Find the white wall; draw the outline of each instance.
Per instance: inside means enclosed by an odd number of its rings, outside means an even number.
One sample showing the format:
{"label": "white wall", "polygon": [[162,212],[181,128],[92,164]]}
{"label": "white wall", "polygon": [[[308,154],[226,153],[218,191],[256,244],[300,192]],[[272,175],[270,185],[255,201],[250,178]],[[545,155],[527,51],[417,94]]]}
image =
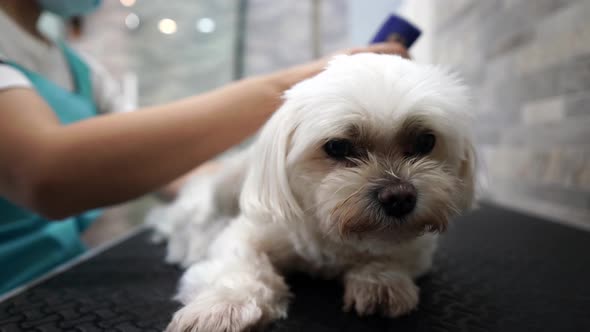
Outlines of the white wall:
{"label": "white wall", "polygon": [[359,46],[366,45],[376,33],[381,24],[383,23],[390,14],[396,11],[399,6],[404,0],[373,0],[369,1],[365,0],[348,0],[348,6],[349,36],[351,46]]}
{"label": "white wall", "polygon": [[411,54],[415,61],[423,63],[431,63],[433,60],[433,47],[432,43],[434,34],[435,36],[434,30],[433,1],[437,0],[402,0],[398,9],[398,13],[413,23],[422,30],[422,34],[413,46],[411,50]]}

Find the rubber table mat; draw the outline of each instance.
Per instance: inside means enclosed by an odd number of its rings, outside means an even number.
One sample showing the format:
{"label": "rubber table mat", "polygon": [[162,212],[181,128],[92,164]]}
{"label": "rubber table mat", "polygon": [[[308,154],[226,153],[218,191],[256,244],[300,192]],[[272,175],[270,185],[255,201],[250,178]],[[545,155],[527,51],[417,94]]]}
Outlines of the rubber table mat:
{"label": "rubber table mat", "polygon": [[[419,309],[404,318],[388,319],[375,317],[363,318],[341,312],[342,289],[337,282],[313,280],[301,275],[291,276],[287,279],[295,295],[289,310],[289,318],[269,327],[267,331],[454,331],[590,331],[590,234],[514,212],[484,204],[480,209],[456,221],[442,238],[432,271],[418,281],[421,291]],[[164,246],[150,244],[148,231],[143,231],[103,253],[0,303],[0,331],[162,331],[179,305],[171,300],[182,270],[163,263]]]}

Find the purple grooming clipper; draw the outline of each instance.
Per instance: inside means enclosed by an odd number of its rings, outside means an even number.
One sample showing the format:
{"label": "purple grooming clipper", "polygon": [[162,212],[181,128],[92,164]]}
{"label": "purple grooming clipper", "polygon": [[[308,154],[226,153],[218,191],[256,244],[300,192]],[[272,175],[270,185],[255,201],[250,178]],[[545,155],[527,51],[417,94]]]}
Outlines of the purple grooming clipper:
{"label": "purple grooming clipper", "polygon": [[390,40],[394,40],[398,41],[404,45],[409,49],[421,34],[420,30],[412,24],[399,16],[392,14],[389,17],[381,27],[373,39],[371,43],[375,43],[384,42]]}

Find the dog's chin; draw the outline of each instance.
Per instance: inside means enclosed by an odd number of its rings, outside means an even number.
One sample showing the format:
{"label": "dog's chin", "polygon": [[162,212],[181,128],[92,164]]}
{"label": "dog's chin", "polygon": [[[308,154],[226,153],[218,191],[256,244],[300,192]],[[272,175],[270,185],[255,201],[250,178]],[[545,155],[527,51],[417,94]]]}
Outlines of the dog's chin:
{"label": "dog's chin", "polygon": [[356,216],[352,215],[344,207],[333,211],[332,215],[329,219],[329,224],[334,225],[329,229],[325,230],[327,234],[340,240],[345,241],[349,239],[357,241],[359,239],[392,241],[398,243],[408,241],[427,233],[440,233],[446,231],[449,220],[452,215],[450,211],[446,213],[440,210],[438,214],[432,213],[415,213],[402,217],[397,218],[384,216],[382,217],[377,217],[369,215],[360,215]]}

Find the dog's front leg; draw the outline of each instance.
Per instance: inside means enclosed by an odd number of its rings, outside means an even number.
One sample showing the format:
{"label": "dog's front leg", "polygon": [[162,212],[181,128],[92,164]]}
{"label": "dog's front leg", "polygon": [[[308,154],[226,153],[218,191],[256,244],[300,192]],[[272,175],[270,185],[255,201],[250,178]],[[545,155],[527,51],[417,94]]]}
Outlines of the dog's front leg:
{"label": "dog's front leg", "polygon": [[266,254],[247,249],[233,255],[228,255],[199,263],[189,268],[182,279],[178,298],[185,306],[175,313],[172,321],[166,331],[197,331],[216,332],[249,331],[286,316],[289,296],[288,288],[282,277],[276,273]]}
{"label": "dog's front leg", "polygon": [[353,309],[361,316],[374,314],[378,313],[390,317],[397,317],[407,313],[416,308],[419,297],[419,289],[414,283],[409,272],[403,268],[395,265],[381,262],[377,263],[375,262],[355,267],[345,273],[343,277],[345,290],[344,299],[344,310],[349,311]]}

